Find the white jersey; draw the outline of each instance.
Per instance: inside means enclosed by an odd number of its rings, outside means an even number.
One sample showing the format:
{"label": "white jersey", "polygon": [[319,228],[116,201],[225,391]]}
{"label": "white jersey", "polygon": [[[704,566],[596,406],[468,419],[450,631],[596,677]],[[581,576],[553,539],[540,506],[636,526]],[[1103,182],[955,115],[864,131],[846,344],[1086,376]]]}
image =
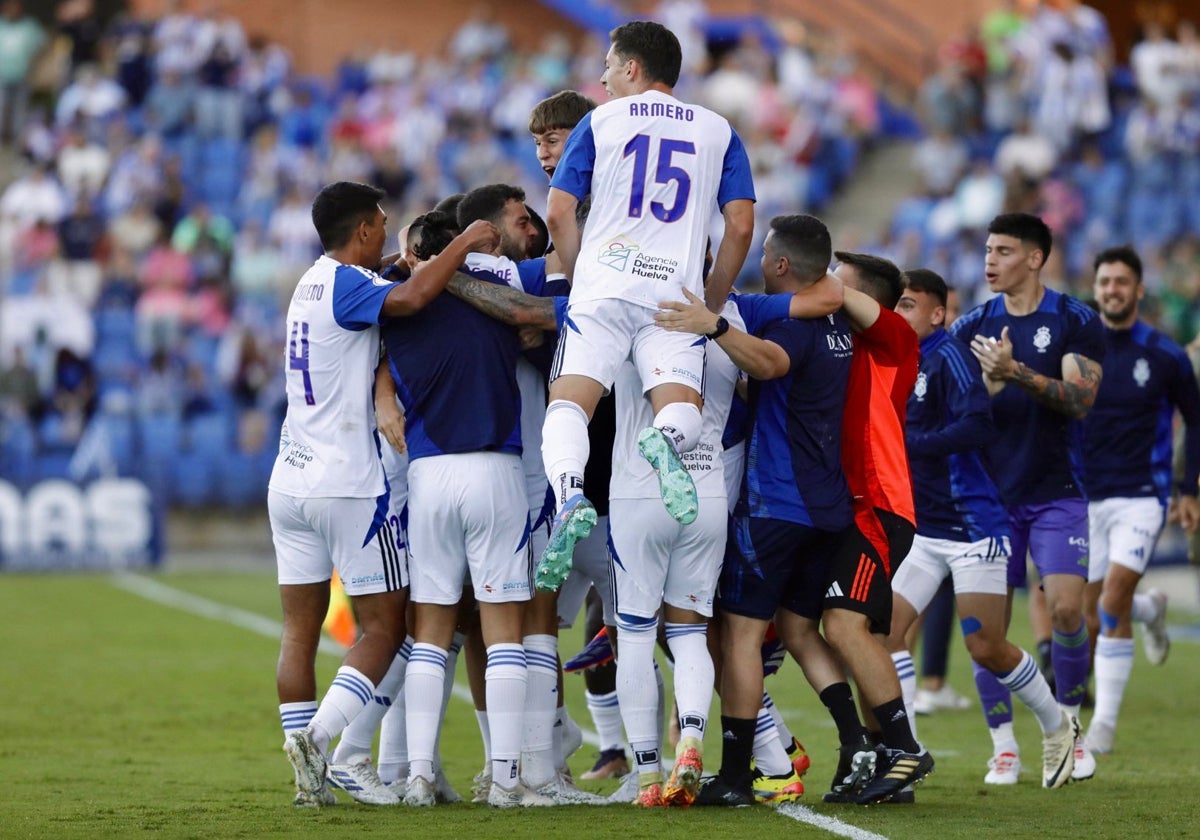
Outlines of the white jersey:
{"label": "white jersey", "polygon": [[[692,477],[698,497],[726,499],[722,439],[729,416],[739,370],[725,351],[714,341],[706,341],[701,435],[695,448],[680,457]],[[621,368],[613,387],[616,401],[617,416],[610,499],[647,499],[660,497],[658,478],[648,461],[638,455],[637,436],[646,427],[653,425],[654,411],[634,366],[626,361]],[[733,327],[744,330],[744,322],[733,300],[727,302],[722,313]]]}
{"label": "white jersey", "polygon": [[703,297],[702,270],[710,224],[715,213],[732,199],[755,199],[750,164],[739,137],[723,117],[703,107],[684,103],[666,93],[651,91],[606,102],[584,117],[572,132],[550,185],[582,200],[591,193],[592,203],[577,259],[570,298],[572,303],[616,297],[652,309],[665,299],[683,299],[681,288]]}
{"label": "white jersey", "polygon": [[287,312],[286,390],[288,406],[277,457],[269,484],[270,490],[296,497],[380,497],[386,489],[376,438],[373,401],[374,375],[380,352],[379,320],[383,301],[393,284],[371,271],[321,256],[298,282]]}

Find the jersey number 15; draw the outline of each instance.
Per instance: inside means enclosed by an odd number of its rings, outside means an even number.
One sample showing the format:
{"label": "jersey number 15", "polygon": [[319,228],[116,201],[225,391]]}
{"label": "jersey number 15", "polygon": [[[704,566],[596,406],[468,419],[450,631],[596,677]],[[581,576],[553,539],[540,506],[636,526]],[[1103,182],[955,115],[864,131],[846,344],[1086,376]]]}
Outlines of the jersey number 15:
{"label": "jersey number 15", "polygon": [[[674,202],[669,208],[659,201],[650,202],[650,211],[654,217],[665,223],[676,222],[685,214],[691,186],[690,174],[684,169],[672,164],[672,157],[675,153],[695,155],[695,146],[692,142],[663,138],[659,142],[655,175],[655,183],[668,184],[674,181],[678,184]],[[651,142],[650,135],[637,134],[624,147],[624,157],[634,156],[634,167],[628,216],[635,218],[642,218]]]}

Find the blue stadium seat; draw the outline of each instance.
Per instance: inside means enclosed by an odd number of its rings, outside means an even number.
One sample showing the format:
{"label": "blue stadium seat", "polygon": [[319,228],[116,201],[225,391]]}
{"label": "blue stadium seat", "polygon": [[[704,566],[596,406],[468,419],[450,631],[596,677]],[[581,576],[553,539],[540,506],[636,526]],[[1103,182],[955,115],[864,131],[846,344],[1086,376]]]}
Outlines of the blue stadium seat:
{"label": "blue stadium seat", "polygon": [[222,462],[229,457],[233,449],[232,431],[227,415],[221,412],[213,412],[196,416],[187,423],[185,429],[186,446],[175,461],[174,482],[177,500],[185,506],[196,507],[208,505],[218,501],[218,484]]}
{"label": "blue stadium seat", "polygon": [[146,483],[155,497],[168,504],[174,500],[174,465],[180,456],[180,445],[182,437],[182,425],[178,417],[168,414],[154,414],[140,417],[137,423],[138,445],[137,449],[139,457],[137,473]]}
{"label": "blue stadium seat", "polygon": [[0,421],[0,461],[3,465],[2,475],[4,479],[22,488],[28,487],[36,480],[37,466],[37,436],[32,422],[26,417],[6,417]]}

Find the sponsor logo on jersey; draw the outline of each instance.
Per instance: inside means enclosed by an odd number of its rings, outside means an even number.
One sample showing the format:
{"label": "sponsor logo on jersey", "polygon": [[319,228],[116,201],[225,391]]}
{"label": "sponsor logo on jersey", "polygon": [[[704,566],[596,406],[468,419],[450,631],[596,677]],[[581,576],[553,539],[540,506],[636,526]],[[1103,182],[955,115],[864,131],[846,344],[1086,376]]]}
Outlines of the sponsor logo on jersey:
{"label": "sponsor logo on jersey", "polygon": [[1034,336],[1033,343],[1039,353],[1046,353],[1052,341],[1052,337],[1049,328],[1044,325],[1039,327]]}
{"label": "sponsor logo on jersey", "polygon": [[633,253],[639,250],[639,245],[623,235],[619,235],[601,246],[598,260],[601,264],[620,272],[624,272]]}
{"label": "sponsor logo on jersey", "polygon": [[923,402],[925,396],[927,392],[927,378],[925,372],[920,372],[918,375],[913,392],[916,397],[918,402]]}
{"label": "sponsor logo on jersey", "polygon": [[1140,388],[1145,388],[1150,379],[1150,368],[1147,359],[1143,358],[1139,358],[1135,363],[1132,374],[1135,382]]}

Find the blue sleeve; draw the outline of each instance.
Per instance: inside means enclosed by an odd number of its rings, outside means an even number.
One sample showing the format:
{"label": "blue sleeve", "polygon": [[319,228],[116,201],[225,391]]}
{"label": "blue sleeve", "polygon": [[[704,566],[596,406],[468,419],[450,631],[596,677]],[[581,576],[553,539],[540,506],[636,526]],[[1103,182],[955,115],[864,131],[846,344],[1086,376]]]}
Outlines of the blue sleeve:
{"label": "blue sleeve", "polygon": [[1089,308],[1081,304],[1077,310],[1077,321],[1064,349],[1064,355],[1070,353],[1078,354],[1098,363],[1102,363],[1106,350],[1106,345],[1102,323],[1099,317]]}
{"label": "blue sleeve", "polygon": [[1169,386],[1169,396],[1181,415],[1185,425],[1184,448],[1184,473],[1178,485],[1179,491],[1187,495],[1197,495],[1200,491],[1198,484],[1200,480],[1200,386],[1197,382],[1193,367],[1188,357],[1182,350],[1175,348],[1173,355],[1175,362],[1175,374]]}
{"label": "blue sleeve", "polygon": [[359,331],[378,324],[384,299],[395,284],[366,269],[355,266],[341,265],[334,271],[332,311],[337,324],[345,330]]}
{"label": "blue sleeve", "polygon": [[907,432],[906,443],[909,449],[927,457],[942,457],[979,448],[987,443],[993,432],[990,398],[983,382],[979,363],[967,349],[956,342],[945,345],[940,357],[941,367],[937,378],[947,422],[941,429],[930,433]]}
{"label": "blue sleeve", "polygon": [[809,324],[803,321],[795,320],[774,321],[767,325],[760,337],[764,340],[772,342],[782,347],[789,357],[790,363],[789,371],[796,371],[804,365],[811,353],[811,343],[808,339]]}
{"label": "blue sleeve", "polygon": [[567,311],[569,303],[569,297],[565,296],[557,296],[554,298],[555,308],[555,314],[557,329],[561,333],[567,321]]}
{"label": "blue sleeve", "polygon": [[968,345],[978,330],[983,314],[983,306],[978,306],[956,320],[948,329],[950,335]]}
{"label": "blue sleeve", "polygon": [[540,297],[545,295],[545,288],[547,281],[545,257],[520,261],[517,265],[519,278],[523,289],[527,294]]}
{"label": "blue sleeve", "polygon": [[756,200],[751,169],[748,156],[738,134],[731,127],[731,137],[725,153],[721,178],[717,198],[718,206],[722,208],[730,201],[741,199]]}
{"label": "blue sleeve", "polygon": [[591,184],[596,155],[595,142],[591,124],[592,112],[589,112],[574,128],[568,138],[565,150],[552,178],[550,186],[572,194],[581,202],[591,193]]}
{"label": "blue sleeve", "polygon": [[768,323],[789,318],[789,313],[792,295],[787,293],[770,295],[758,294],[737,294],[728,296],[734,301],[746,325],[746,332],[756,336]]}

